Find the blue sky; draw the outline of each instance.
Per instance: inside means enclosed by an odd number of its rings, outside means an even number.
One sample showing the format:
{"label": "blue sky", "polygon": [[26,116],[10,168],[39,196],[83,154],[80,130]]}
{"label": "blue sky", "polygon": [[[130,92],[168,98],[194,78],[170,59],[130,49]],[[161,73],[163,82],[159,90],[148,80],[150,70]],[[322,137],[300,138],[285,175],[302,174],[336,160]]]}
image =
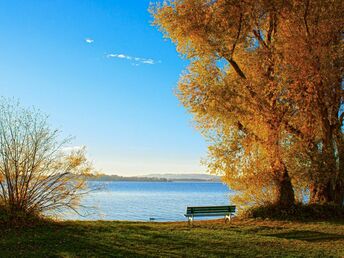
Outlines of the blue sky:
{"label": "blue sky", "polygon": [[26,0],[20,1],[12,0],[0,2],[0,87],[2,96],[18,98],[24,106],[36,106],[50,116],[51,125],[62,130],[64,135],[76,136],[71,146],[87,146],[89,156],[96,168],[108,173],[123,175],[138,175],[152,173],[200,173],[206,170],[200,165],[200,159],[206,155],[206,144],[199,134],[192,126],[191,118],[179,103],[173,92],[180,74],[188,63],[181,59],[171,42],[163,38],[160,32],[149,24],[152,19],[147,10],[150,1],[142,0],[48,0]]}

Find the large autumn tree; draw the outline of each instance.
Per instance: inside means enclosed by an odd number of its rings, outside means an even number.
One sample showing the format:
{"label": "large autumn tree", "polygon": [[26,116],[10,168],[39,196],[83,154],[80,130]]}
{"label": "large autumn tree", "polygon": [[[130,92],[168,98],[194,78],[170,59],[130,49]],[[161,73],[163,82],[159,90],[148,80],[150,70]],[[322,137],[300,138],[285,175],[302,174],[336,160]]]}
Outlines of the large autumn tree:
{"label": "large autumn tree", "polygon": [[[282,157],[282,149],[281,135],[284,129],[284,121],[288,116],[288,103],[284,100],[283,79],[277,76],[279,68],[279,57],[275,47],[275,37],[279,24],[279,13],[283,8],[267,1],[249,1],[245,2],[233,1],[204,1],[190,0],[186,1],[172,1],[154,9],[155,21],[166,34],[170,38],[177,44],[177,50],[191,60],[189,72],[183,76],[179,84],[179,96],[183,104],[193,113],[201,128],[214,130],[222,135],[222,141],[231,139],[231,145],[237,145],[214,158],[229,160],[228,166],[222,167],[232,188],[237,185],[239,178],[247,178],[258,183],[260,178],[265,178],[259,185],[272,186],[276,194],[275,202],[282,205],[291,205],[294,201],[294,193],[288,171]],[[258,171],[261,166],[265,168],[264,172]],[[257,166],[257,162],[266,164]],[[236,133],[236,137],[231,136]]]}
{"label": "large autumn tree", "polygon": [[313,167],[306,176],[310,184],[310,203],[321,203],[332,202],[342,205],[344,200],[344,174],[343,109],[344,97],[342,80],[343,76],[343,32],[344,18],[343,14],[344,2],[339,0],[321,1],[301,0],[303,1],[290,1],[289,7],[283,14],[283,22],[280,27],[280,50],[283,54],[283,72],[288,78],[288,88],[294,102],[295,115],[290,123],[298,129],[294,134],[300,141]]}
{"label": "large autumn tree", "polygon": [[[341,168],[330,175],[327,170],[319,177],[319,170],[312,169],[318,161],[314,157],[315,153],[320,153],[318,139],[323,131],[315,129],[326,114],[322,112],[312,113],[314,104],[320,110],[321,103],[317,103],[309,90],[311,83],[304,85],[306,76],[310,67],[294,60],[297,56],[292,50],[301,41],[309,48],[315,48],[307,38],[309,34],[303,32],[299,26],[305,26],[305,22],[300,23],[299,17],[304,17],[305,7],[308,1],[280,1],[176,0],[152,7],[156,25],[177,45],[177,50],[191,61],[188,71],[181,78],[178,89],[178,96],[186,108],[194,115],[200,129],[213,143],[210,147],[210,161],[209,166],[212,171],[225,173],[225,179],[232,188],[251,196],[259,192],[267,194],[272,201],[281,205],[291,205],[294,201],[294,191],[286,162],[291,151],[295,151],[294,145],[299,147],[296,157],[309,157],[309,162],[299,162],[300,167],[307,165],[307,179],[313,182],[314,189],[319,189],[330,179],[318,180],[318,178],[338,178]],[[336,50],[331,51],[323,65],[333,65],[331,58]],[[337,158],[341,145],[336,143],[331,156]],[[314,53],[302,50],[306,62],[313,57]],[[336,69],[337,81],[343,76],[337,71],[342,65],[338,63]],[[294,30],[302,36],[296,40],[292,35]],[[325,91],[332,91],[323,85],[324,94],[328,96]],[[339,117],[336,127],[340,129],[341,122]],[[303,177],[294,173],[296,181]],[[326,33],[326,23],[320,26]],[[333,46],[330,41],[324,48]],[[338,12],[330,17],[338,18]],[[335,100],[331,97],[323,102]],[[338,107],[338,95],[335,103]],[[337,34],[338,28],[331,35]],[[310,22],[306,22],[307,26],[311,26]],[[337,160],[332,165],[337,166]]]}

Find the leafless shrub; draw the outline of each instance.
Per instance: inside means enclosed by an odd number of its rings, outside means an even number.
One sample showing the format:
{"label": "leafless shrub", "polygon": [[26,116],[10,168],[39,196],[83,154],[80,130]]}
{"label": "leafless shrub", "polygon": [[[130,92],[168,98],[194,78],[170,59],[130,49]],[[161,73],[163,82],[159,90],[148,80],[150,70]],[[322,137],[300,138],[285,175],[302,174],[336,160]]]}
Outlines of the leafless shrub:
{"label": "leafless shrub", "polygon": [[11,221],[31,217],[39,217],[57,212],[61,212],[67,209],[71,209],[77,212],[81,196],[88,192],[85,179],[91,172],[91,167],[85,157],[85,150],[81,149],[72,151],[65,151],[64,146],[70,142],[70,138],[61,140],[59,131],[51,129],[47,121],[47,117],[37,110],[22,108],[19,104],[5,99],[1,99],[0,108],[0,204],[1,208]]}

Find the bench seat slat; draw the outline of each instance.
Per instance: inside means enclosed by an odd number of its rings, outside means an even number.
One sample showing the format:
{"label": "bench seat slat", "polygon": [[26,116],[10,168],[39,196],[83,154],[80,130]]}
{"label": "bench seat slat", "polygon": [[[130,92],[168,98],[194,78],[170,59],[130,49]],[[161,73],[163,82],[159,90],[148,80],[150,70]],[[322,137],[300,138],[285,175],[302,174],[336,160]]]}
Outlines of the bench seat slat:
{"label": "bench seat slat", "polygon": [[199,211],[187,212],[187,214],[191,214],[206,213],[232,213],[235,211],[223,210],[216,211],[212,210],[202,210],[204,211]]}
{"label": "bench seat slat", "polygon": [[232,214],[229,212],[227,213],[205,213],[189,214],[185,214],[186,217],[192,217],[190,216],[199,217],[214,216],[219,216],[228,215]]}
{"label": "bench seat slat", "polygon": [[215,216],[228,215],[235,212],[236,208],[236,206],[200,206],[196,207],[187,207],[187,210],[185,216],[189,216],[187,217],[194,216]]}
{"label": "bench seat slat", "polygon": [[206,209],[208,208],[201,208],[203,209],[197,208],[193,208],[195,209],[190,209],[190,211],[204,211],[202,210],[210,211],[214,210],[215,211],[224,211],[233,210],[229,208],[215,208],[217,209],[211,208]]}
{"label": "bench seat slat", "polygon": [[237,207],[235,206],[231,206],[233,205],[229,206],[197,206],[187,207],[190,208],[224,208],[233,207]]}
{"label": "bench seat slat", "polygon": [[212,209],[216,210],[219,209],[221,210],[226,209],[224,210],[229,209],[233,209],[236,207],[227,206],[229,207],[188,207],[188,209],[197,210],[202,210],[207,209],[205,210]]}

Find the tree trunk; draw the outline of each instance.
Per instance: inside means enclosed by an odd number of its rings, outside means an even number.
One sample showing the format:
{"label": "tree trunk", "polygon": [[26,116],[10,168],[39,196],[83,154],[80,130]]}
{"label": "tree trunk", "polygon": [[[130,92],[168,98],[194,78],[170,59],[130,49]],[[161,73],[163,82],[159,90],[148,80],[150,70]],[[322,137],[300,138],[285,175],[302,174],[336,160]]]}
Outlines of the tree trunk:
{"label": "tree trunk", "polygon": [[334,184],[330,182],[326,184],[322,183],[317,184],[313,184],[310,188],[310,199],[309,203],[314,204],[328,204],[330,203],[338,205],[343,205],[344,203],[344,185],[343,180],[337,180]]}
{"label": "tree trunk", "polygon": [[322,204],[330,203],[339,205],[343,205],[344,192],[343,185],[343,156],[343,145],[340,132],[338,133],[335,129],[341,130],[341,127],[337,124],[331,125],[328,118],[328,113],[325,107],[321,108],[323,134],[321,153],[321,159],[319,163],[319,175],[310,187],[310,203],[315,204],[315,203]]}
{"label": "tree trunk", "polygon": [[344,204],[344,181],[342,178],[341,180],[337,180],[335,187],[334,198],[334,203],[340,206],[343,206]]}
{"label": "tree trunk", "polygon": [[295,197],[293,188],[289,174],[286,166],[282,158],[282,152],[281,147],[279,142],[280,138],[279,132],[280,130],[279,123],[276,123],[272,128],[271,133],[269,139],[269,145],[266,147],[270,150],[270,154],[272,159],[272,168],[274,177],[274,181],[276,188],[276,193],[275,204],[280,206],[289,207],[295,203]]}
{"label": "tree trunk", "polygon": [[329,181],[328,183],[313,183],[310,187],[310,198],[309,203],[312,204],[324,204],[328,203],[333,202],[333,193],[334,193],[332,185]]}
{"label": "tree trunk", "polygon": [[[316,181],[311,184],[310,189],[310,199],[309,203],[316,204],[314,203],[323,204],[330,203],[338,205],[344,205],[344,175],[343,166],[342,161],[343,163],[342,157],[339,158],[339,164],[332,162],[333,163],[327,162],[329,163],[322,162],[323,167],[321,166],[319,167],[319,171],[326,176],[322,178],[318,177]],[[340,147],[337,151],[341,151]],[[329,160],[332,157],[328,157]],[[335,153],[332,154],[335,156]]]}
{"label": "tree trunk", "polygon": [[280,206],[288,207],[294,204],[295,202],[295,197],[293,188],[290,177],[286,168],[284,164],[282,162],[282,165],[279,170],[276,174],[279,175],[276,181],[277,188],[276,199],[276,204]]}
{"label": "tree trunk", "polygon": [[[335,186],[335,191],[334,202],[339,205],[343,206],[344,204],[344,139],[342,136],[341,131],[336,136],[336,144],[338,147],[338,159],[339,163],[338,167],[339,169],[337,179]],[[340,121],[340,123],[339,127],[341,127],[342,123],[342,121]]]}

